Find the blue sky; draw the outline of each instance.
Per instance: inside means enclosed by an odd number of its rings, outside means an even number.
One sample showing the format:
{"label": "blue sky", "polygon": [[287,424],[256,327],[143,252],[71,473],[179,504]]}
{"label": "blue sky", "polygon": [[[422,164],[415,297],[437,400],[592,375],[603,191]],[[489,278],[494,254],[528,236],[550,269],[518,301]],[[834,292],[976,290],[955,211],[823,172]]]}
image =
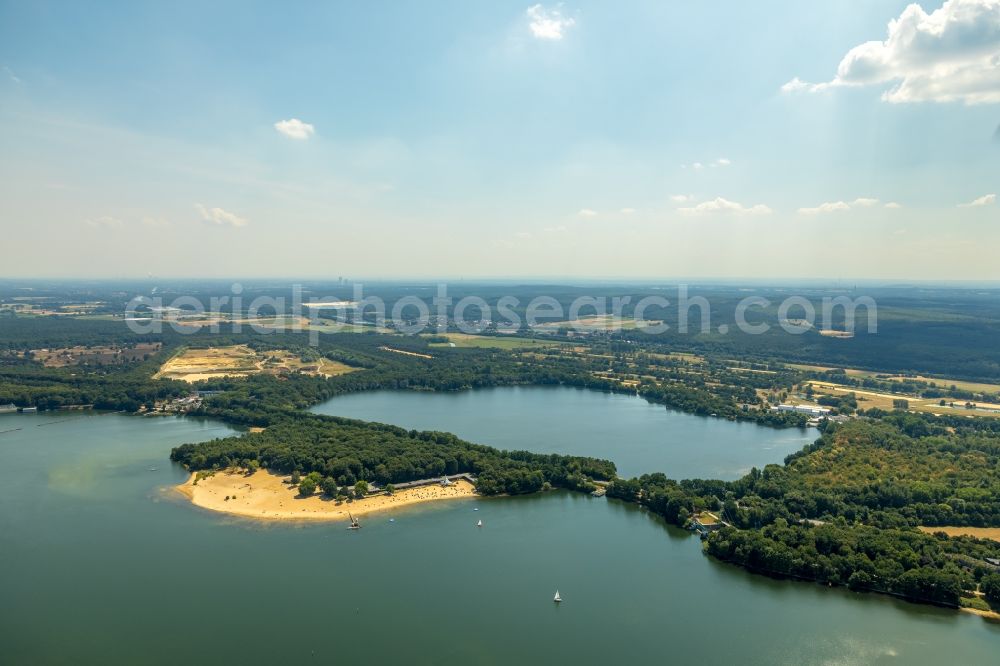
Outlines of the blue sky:
{"label": "blue sky", "polygon": [[952,0],[908,8],[906,2],[574,2],[538,5],[528,2],[259,3],[0,3],[0,232],[21,240],[0,271],[5,276],[229,276],[238,275],[390,277],[773,277],[998,279],[1000,144],[992,138],[1000,119],[1000,0]]}

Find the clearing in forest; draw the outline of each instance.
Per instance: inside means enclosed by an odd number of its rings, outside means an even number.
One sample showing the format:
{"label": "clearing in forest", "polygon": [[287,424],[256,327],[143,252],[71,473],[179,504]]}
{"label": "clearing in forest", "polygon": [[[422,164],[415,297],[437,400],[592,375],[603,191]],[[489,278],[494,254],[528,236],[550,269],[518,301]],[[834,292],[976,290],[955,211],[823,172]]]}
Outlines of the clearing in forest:
{"label": "clearing in forest", "polygon": [[329,377],[344,374],[356,369],[341,363],[322,357],[312,358],[299,355],[286,350],[275,350],[257,351],[245,345],[185,349],[166,362],[155,377],[177,379],[191,383],[203,380],[224,377],[243,377],[264,373],[278,375],[296,373]]}

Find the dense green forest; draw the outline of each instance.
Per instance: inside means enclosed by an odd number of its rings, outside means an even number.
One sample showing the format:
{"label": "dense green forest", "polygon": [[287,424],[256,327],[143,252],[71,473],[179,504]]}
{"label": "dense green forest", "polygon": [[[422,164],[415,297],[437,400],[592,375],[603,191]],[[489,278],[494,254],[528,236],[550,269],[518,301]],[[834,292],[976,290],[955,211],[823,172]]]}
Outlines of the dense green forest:
{"label": "dense green forest", "polygon": [[759,530],[739,530],[728,527],[709,535],[706,544],[707,554],[761,573],[802,578],[834,585],[846,585],[853,589],[893,594],[912,600],[954,606],[960,605],[962,597],[974,595],[980,581],[995,574],[995,568],[985,562],[986,557],[995,558],[1000,552],[1000,545],[989,541],[924,534],[920,532],[836,524],[818,525],[795,525],[779,519]]}
{"label": "dense green forest", "polygon": [[142,342],[165,342],[166,336],[140,336],[129,331],[121,322],[47,317],[21,318],[0,320],[0,404],[12,403],[22,407],[32,406],[41,409],[56,409],[63,406],[90,405],[97,409],[133,412],[156,401],[184,395],[190,392],[190,387],[180,382],[151,378],[171,352],[167,349],[143,361],[121,365],[48,368],[30,358],[29,350],[84,346],[130,345]]}
{"label": "dense green forest", "polygon": [[676,525],[685,525],[695,513],[705,510],[717,511],[730,526],[709,535],[706,550],[716,557],[760,571],[897,594],[918,600],[957,605],[963,592],[971,594],[982,577],[998,570],[984,559],[1000,557],[1000,543],[924,534],[913,529],[917,525],[1000,526],[1000,443],[995,422],[963,419],[957,429],[949,420],[892,412],[878,420],[866,419],[829,425],[815,444],[787,457],[784,465],[769,465],[733,482],[705,480],[673,481],[658,473],[627,480],[617,479],[608,487],[608,496],[639,503]]}

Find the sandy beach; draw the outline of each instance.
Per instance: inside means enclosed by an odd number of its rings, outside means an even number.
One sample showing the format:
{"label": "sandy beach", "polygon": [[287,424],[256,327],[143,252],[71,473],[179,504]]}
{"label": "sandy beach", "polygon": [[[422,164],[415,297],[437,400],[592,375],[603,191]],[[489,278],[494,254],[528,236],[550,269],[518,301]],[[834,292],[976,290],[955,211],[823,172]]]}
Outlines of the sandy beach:
{"label": "sandy beach", "polygon": [[398,491],[392,495],[378,495],[351,502],[336,502],[318,493],[308,498],[299,497],[297,488],[284,483],[289,477],[260,470],[252,475],[230,472],[220,472],[195,483],[196,474],[192,474],[187,481],[175,488],[199,507],[241,516],[266,520],[349,520],[348,511],[355,516],[401,508],[426,502],[471,497],[475,495],[474,485],[465,480],[459,480],[446,487],[435,484]]}

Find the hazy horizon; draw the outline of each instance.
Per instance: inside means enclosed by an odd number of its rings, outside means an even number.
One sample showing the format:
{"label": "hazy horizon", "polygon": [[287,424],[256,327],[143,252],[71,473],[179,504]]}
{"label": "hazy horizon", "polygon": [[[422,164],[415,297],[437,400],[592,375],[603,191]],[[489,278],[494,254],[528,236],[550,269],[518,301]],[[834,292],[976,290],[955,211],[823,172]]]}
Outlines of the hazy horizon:
{"label": "hazy horizon", "polygon": [[440,285],[451,286],[503,285],[532,287],[543,286],[567,287],[603,286],[650,287],[665,288],[681,286],[706,287],[743,287],[776,288],[795,287],[833,291],[847,291],[855,288],[878,289],[934,288],[947,289],[1000,289],[1000,279],[988,280],[957,280],[866,278],[850,279],[822,277],[737,277],[729,278],[708,276],[696,277],[670,276],[656,277],[546,276],[471,276],[467,277],[445,276],[345,276],[341,284],[335,276],[236,275],[222,276],[139,275],[131,276],[34,276],[24,277],[0,275],[0,284],[9,283],[24,285],[51,283],[58,285],[95,283],[100,284],[137,283],[152,286],[162,286],[170,283],[207,285],[227,283],[259,288],[263,282],[289,287],[296,285],[310,285],[350,287],[355,284],[366,286],[390,285],[431,287]]}

